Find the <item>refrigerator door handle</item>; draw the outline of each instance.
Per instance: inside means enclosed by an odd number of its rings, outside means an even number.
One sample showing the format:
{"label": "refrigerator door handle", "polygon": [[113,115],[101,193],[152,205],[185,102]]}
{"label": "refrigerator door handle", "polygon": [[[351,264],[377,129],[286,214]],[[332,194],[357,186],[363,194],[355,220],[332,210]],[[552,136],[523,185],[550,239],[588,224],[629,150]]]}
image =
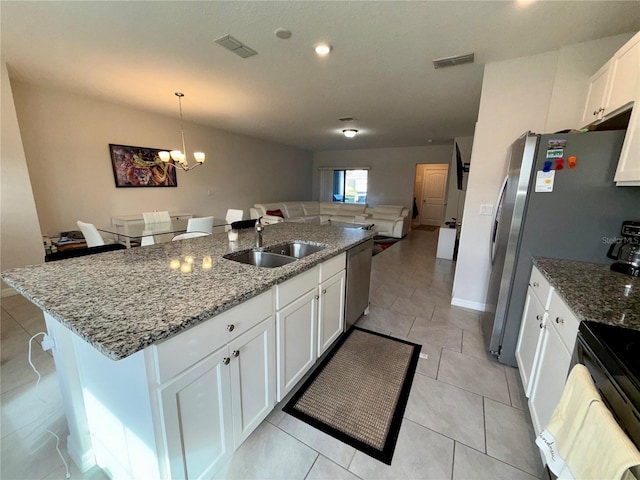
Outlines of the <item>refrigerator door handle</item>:
{"label": "refrigerator door handle", "polygon": [[491,230],[490,235],[490,250],[491,264],[493,265],[495,261],[496,247],[496,241],[498,225],[498,217],[499,215],[506,190],[508,178],[508,174],[504,179],[502,183],[496,203],[496,206],[493,213]]}

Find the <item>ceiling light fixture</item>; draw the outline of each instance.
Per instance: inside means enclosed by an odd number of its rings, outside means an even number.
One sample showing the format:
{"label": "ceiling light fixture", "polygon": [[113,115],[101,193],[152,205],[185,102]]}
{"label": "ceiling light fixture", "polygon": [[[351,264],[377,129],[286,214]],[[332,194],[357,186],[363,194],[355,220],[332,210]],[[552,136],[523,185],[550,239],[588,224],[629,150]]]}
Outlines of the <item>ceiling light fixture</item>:
{"label": "ceiling light fixture", "polygon": [[332,48],[332,46],[328,44],[324,43],[319,43],[321,44],[317,44],[314,48],[317,55],[323,56],[327,55],[331,52]]}
{"label": "ceiling light fixture", "polygon": [[358,132],[358,130],[356,129],[345,129],[341,131],[347,138],[351,138],[355,137]]}
{"label": "ceiling light fixture", "polygon": [[[189,166],[186,156],[186,150],[184,136],[183,116],[182,109],[181,100],[184,94],[176,91],[175,94],[179,100],[182,146],[182,151],[178,150],[169,151],[160,151],[158,154],[160,158],[163,162],[169,162],[172,158],[184,171],[188,171],[200,165],[205,162],[205,154],[202,152],[194,152],[194,158],[197,162],[195,165]],[[169,164],[176,166],[175,162],[174,164]]]}

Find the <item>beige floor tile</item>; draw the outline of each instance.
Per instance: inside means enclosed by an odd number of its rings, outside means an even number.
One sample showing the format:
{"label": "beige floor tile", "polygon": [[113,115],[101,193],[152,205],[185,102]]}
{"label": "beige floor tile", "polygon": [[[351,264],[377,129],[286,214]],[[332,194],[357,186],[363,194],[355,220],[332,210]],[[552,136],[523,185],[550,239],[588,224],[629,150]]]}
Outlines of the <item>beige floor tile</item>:
{"label": "beige floor tile", "polygon": [[370,305],[383,308],[390,308],[394,301],[398,298],[395,294],[388,292],[384,288],[374,291],[370,292]]}
{"label": "beige floor tile", "polygon": [[400,314],[394,311],[378,307],[370,307],[369,315],[362,317],[358,320],[357,325],[363,328],[368,329],[387,334],[391,332],[398,335],[405,336],[409,333],[414,321],[414,317]]}
{"label": "beige floor tile", "polygon": [[[427,376],[434,379],[437,378],[437,374],[439,366],[442,349],[441,347],[437,347],[432,345],[427,342],[421,342],[422,347],[421,354],[427,355],[427,359],[420,358],[416,369],[416,373]],[[408,337],[407,340],[412,341]]]}
{"label": "beige floor tile", "polygon": [[466,446],[456,441],[453,472],[453,480],[467,480],[471,479],[478,480],[536,480],[538,477],[529,474],[525,472]]}
{"label": "beige floor tile", "polygon": [[488,351],[483,336],[470,330],[463,330],[462,354],[471,356],[490,361],[494,359]]}
{"label": "beige floor tile", "polygon": [[485,360],[444,349],[442,353],[438,375],[438,380],[442,381],[480,395],[496,400],[510,406],[510,399],[504,366],[493,360]]}
{"label": "beige floor tile", "polygon": [[457,327],[444,324],[436,324],[428,320],[418,317],[414,323],[408,336],[410,340],[421,343],[425,342],[437,347],[441,347],[460,352],[462,347],[462,329]]}
{"label": "beige floor tile", "polygon": [[406,410],[405,417],[419,424],[478,450],[485,451],[485,437],[483,415],[483,404],[482,397],[461,389],[418,374],[414,379]]}
{"label": "beige floor tile", "polygon": [[408,420],[404,418],[392,462],[389,466],[362,453],[357,451],[349,468],[350,472],[365,480],[372,479],[451,479],[453,456],[453,440],[450,439]]}
{"label": "beige floor tile", "polygon": [[435,308],[435,304],[420,298],[412,297],[408,298],[404,297],[398,297],[389,308],[404,315],[423,318],[430,319]]}
{"label": "beige floor tile", "polygon": [[468,330],[479,335],[482,335],[481,321],[481,315],[477,312],[449,305],[438,304],[434,312],[432,319],[433,323],[444,323]]}
{"label": "beige floor tile", "polygon": [[330,460],[320,455],[314,464],[311,470],[305,480],[358,480],[358,477],[347,470],[341,467]]}
{"label": "beige floor tile", "polygon": [[511,406],[523,410],[528,410],[527,401],[522,384],[518,369],[510,366],[505,366],[505,371],[511,399]]}
{"label": "beige floor tile", "polygon": [[348,467],[355,453],[356,449],[305,423],[290,415],[287,415],[279,422],[278,427],[326,457],[340,466],[344,468]]}
{"label": "beige floor tile", "polygon": [[217,472],[214,478],[235,479],[283,479],[283,474],[292,479],[303,479],[310,470],[318,455],[315,451],[268,422],[263,422],[247,439],[234,454],[228,463]]}
{"label": "beige floor tile", "polygon": [[[37,379],[37,377],[30,366],[28,360],[28,354],[29,336],[25,333],[17,334],[8,339],[3,339],[0,346],[1,354],[1,365],[0,392],[5,393],[23,385],[27,384]],[[55,369],[52,357],[47,353],[43,351],[39,344],[34,340],[32,344],[32,361],[43,376],[52,373]]]}
{"label": "beige floor tile", "polygon": [[395,295],[397,297],[411,297],[415,289],[412,287],[400,285],[389,281],[384,281],[376,290],[376,295],[379,291],[383,291],[389,294]]}
{"label": "beige floor tile", "polygon": [[487,454],[512,466],[538,477],[543,476],[543,468],[542,461],[534,442],[534,433],[529,418],[525,412],[485,397],[485,413]]}

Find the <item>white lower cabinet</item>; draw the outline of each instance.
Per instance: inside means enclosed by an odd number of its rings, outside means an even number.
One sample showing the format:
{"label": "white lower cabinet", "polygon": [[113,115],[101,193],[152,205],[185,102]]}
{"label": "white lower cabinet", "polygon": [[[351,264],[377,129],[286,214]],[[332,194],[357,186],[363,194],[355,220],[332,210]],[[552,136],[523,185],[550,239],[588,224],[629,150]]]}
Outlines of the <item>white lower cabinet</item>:
{"label": "white lower cabinet", "polygon": [[529,402],[529,407],[535,432],[539,433],[547,425],[562,394],[571,364],[572,353],[574,349],[579,326],[579,321],[560,297],[557,292],[553,290],[547,316],[543,324],[543,333],[540,338],[538,358],[531,376],[532,385],[530,389]]}
{"label": "white lower cabinet", "polygon": [[286,395],[315,363],[317,356],[316,344],[317,340],[317,328],[316,323],[318,298],[317,286],[281,309],[276,312],[277,336],[277,370],[278,374],[277,387],[277,400],[281,401]]}
{"label": "white lower cabinet", "polygon": [[162,390],[161,395],[167,453],[171,478],[204,478],[211,475],[215,470],[234,450],[231,384],[231,378],[228,365],[224,365],[224,359],[228,358],[228,347],[225,346],[202,361]]}
{"label": "white lower cabinet", "polygon": [[236,449],[270,412],[275,403],[274,320],[270,317],[212,354],[191,368],[161,390],[162,412],[165,428],[165,438],[170,466],[171,478],[209,478],[217,467]]}
{"label": "white lower cabinet", "polygon": [[344,270],[320,284],[319,306],[318,317],[318,356],[321,356],[341,334],[344,330],[344,316],[345,282],[346,278],[345,271]]}
{"label": "white lower cabinet", "polygon": [[528,398],[530,395],[530,388],[532,384],[530,380],[538,357],[541,344],[541,340],[544,330],[543,328],[546,317],[546,311],[544,307],[536,296],[531,287],[528,287],[520,333],[516,349],[516,358],[525,394]]}

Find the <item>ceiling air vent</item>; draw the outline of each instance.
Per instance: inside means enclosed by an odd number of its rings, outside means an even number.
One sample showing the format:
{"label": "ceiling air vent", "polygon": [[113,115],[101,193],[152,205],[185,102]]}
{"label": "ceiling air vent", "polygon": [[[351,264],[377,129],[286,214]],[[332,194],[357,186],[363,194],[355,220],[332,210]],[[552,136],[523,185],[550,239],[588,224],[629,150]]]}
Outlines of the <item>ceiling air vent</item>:
{"label": "ceiling air vent", "polygon": [[353,117],[344,117],[337,119],[342,122],[348,122],[355,121],[357,120]]}
{"label": "ceiling air vent", "polygon": [[257,55],[258,52],[252,49],[243,43],[236,39],[230,35],[226,35],[215,40],[215,42],[239,56],[245,58],[255,55]]}
{"label": "ceiling air vent", "polygon": [[474,53],[469,54],[449,57],[433,60],[433,62],[435,69],[454,66],[463,64],[468,63],[474,63]]}

